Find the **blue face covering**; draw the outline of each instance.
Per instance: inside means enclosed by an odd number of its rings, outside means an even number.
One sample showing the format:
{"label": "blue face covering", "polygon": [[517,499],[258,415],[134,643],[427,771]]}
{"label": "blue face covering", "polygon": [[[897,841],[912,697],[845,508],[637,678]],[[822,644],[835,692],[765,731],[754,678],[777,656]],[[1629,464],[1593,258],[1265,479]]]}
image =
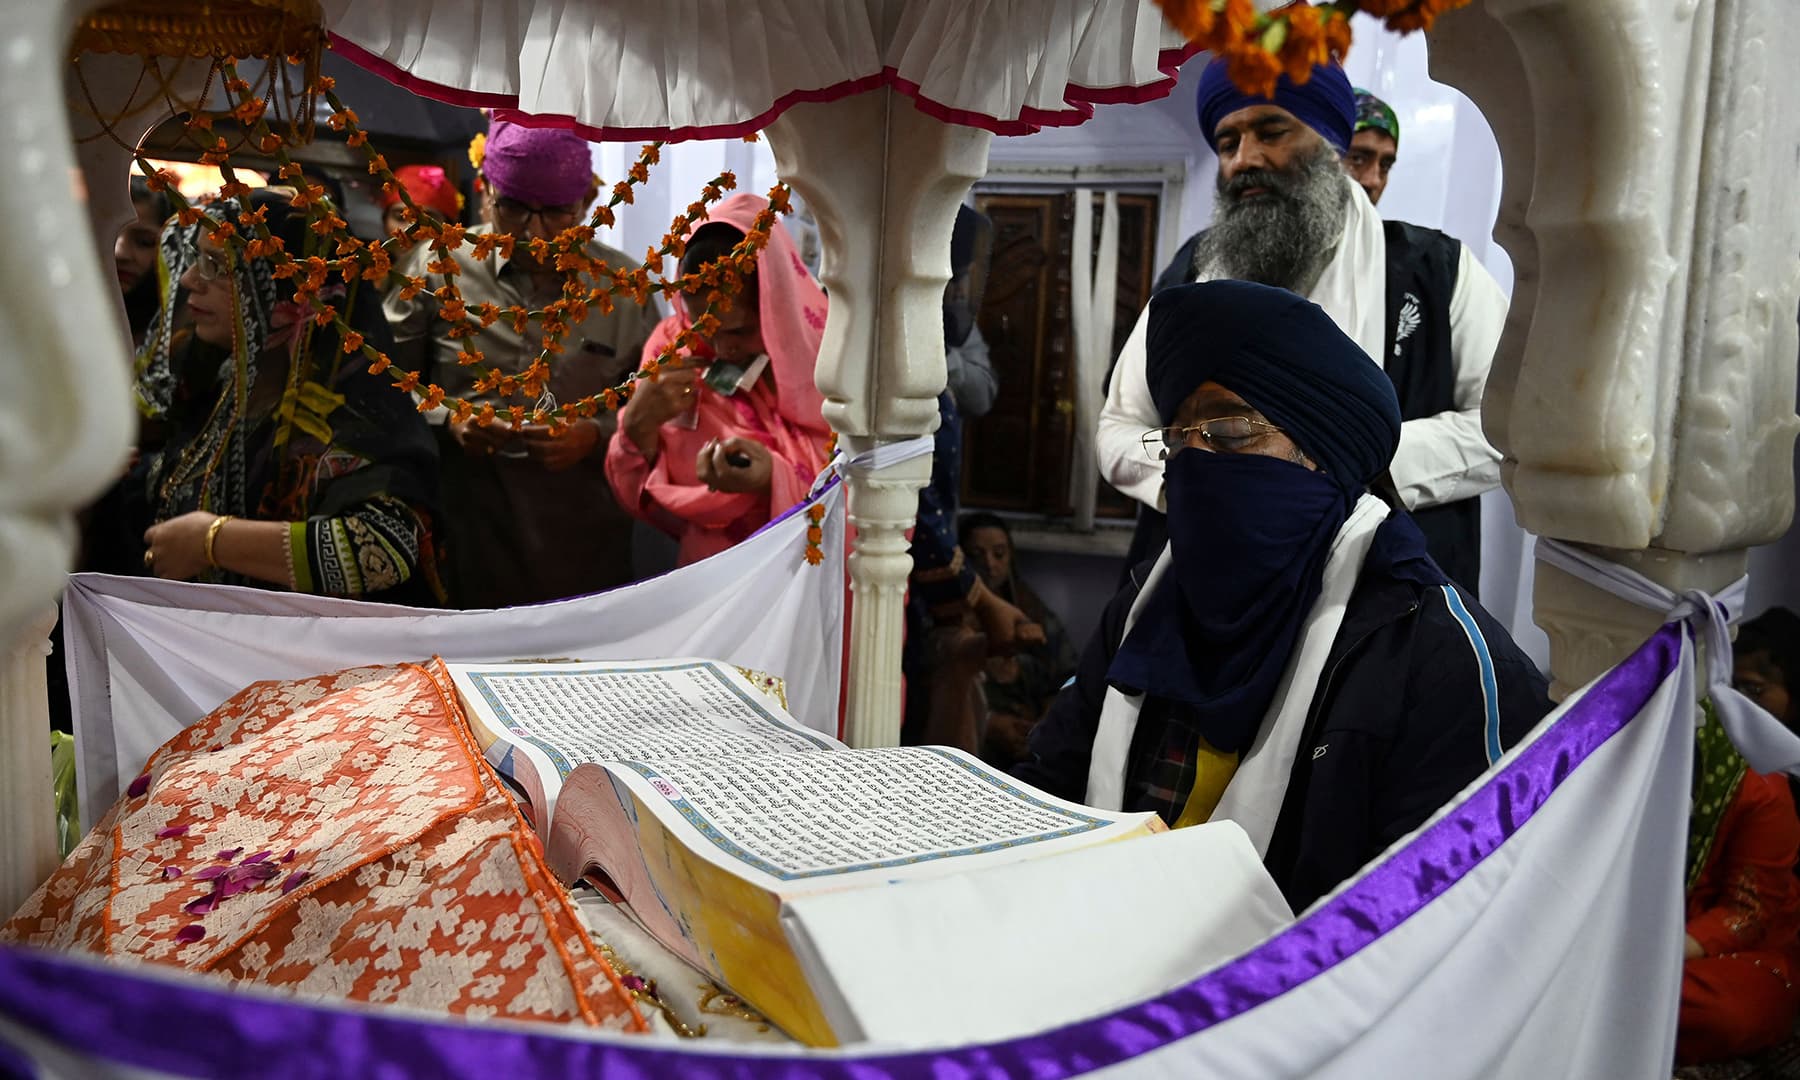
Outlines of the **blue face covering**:
{"label": "blue face covering", "polygon": [[1304,622],[1318,596],[1328,552],[1354,503],[1341,486],[1322,474],[1285,460],[1257,455],[1233,455],[1188,448],[1169,460],[1165,474],[1171,569],[1145,603],[1108,670],[1109,682],[1125,691],[1183,703],[1206,741],[1223,752],[1241,752],[1250,746],[1274,696]]}

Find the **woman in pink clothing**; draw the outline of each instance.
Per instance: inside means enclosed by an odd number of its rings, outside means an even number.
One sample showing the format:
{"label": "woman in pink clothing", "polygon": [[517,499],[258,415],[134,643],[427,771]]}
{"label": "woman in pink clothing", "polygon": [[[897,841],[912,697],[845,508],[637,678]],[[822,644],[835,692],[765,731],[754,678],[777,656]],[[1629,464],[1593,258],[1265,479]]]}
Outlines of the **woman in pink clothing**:
{"label": "woman in pink clothing", "polygon": [[[621,506],[679,539],[682,566],[732,546],[802,499],[823,465],[829,430],[821,414],[823,399],[814,383],[814,368],[825,322],[826,296],[801,262],[790,235],[778,220],[730,311],[719,313],[720,328],[679,366],[641,383],[623,410],[606,456],[606,473]],[[680,269],[691,274],[739,244],[766,202],[743,193],[721,202],[690,236]],[[645,345],[643,360],[648,361],[705,309],[703,296],[682,296]]]}

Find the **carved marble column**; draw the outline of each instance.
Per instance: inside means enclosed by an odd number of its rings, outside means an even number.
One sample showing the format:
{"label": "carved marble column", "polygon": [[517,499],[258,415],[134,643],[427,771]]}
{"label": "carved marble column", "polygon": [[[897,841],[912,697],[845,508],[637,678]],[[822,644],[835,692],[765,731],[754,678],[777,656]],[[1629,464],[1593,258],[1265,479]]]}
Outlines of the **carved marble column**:
{"label": "carved marble column", "polygon": [[58,615],[55,606],[43,607],[0,658],[0,714],[7,722],[0,726],[0,804],[5,813],[0,850],[0,920],[17,910],[59,863],[50,753],[50,731],[46,691],[46,658],[50,652],[49,636]]}
{"label": "carved marble column", "polygon": [[[1699,0],[1657,5],[1635,0],[1479,0],[1441,20],[1430,41],[1433,74],[1470,94],[1492,122],[1501,148],[1506,183],[1496,236],[1514,258],[1520,281],[1483,410],[1487,433],[1506,454],[1505,480],[1522,524],[1532,532],[1589,545],[1672,588],[1718,589],[1743,574],[1746,548],[1781,536],[1792,517],[1796,309],[1800,302],[1800,214],[1793,209],[1794,162],[1800,159],[1800,115],[1767,88],[1786,86],[1800,43],[1789,0]],[[1535,617],[1550,635],[1556,691],[1578,687],[1640,643],[1661,620],[1539,564]]]}
{"label": "carved marble column", "polygon": [[[821,277],[831,302],[815,379],[826,398],[825,415],[851,453],[934,431],[937,421],[936,397],[945,384],[941,303],[949,272],[949,241],[957,207],[973,182],[985,173],[989,133],[941,123],[916,110],[909,99],[885,88],[830,103],[795,105],[768,129],[780,175],[798,190],[816,214],[823,246]],[[852,605],[845,736],[855,746],[895,745],[899,741],[904,594],[911,565],[904,533],[915,521],[918,490],[930,479],[930,456],[877,470],[854,470],[847,476],[849,516],[858,533],[850,560]]]}

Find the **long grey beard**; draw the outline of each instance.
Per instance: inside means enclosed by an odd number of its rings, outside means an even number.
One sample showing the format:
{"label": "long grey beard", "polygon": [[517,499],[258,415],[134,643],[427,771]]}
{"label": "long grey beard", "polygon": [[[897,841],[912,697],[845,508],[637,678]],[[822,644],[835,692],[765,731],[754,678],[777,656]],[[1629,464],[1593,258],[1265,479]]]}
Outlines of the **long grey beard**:
{"label": "long grey beard", "polygon": [[[1347,213],[1348,188],[1337,152],[1321,140],[1317,151],[1296,161],[1292,172],[1258,170],[1219,180],[1213,226],[1201,236],[1193,262],[1198,277],[1239,279],[1283,288],[1305,295],[1314,286],[1340,240]],[[1244,201],[1242,191],[1263,186],[1274,195]]]}

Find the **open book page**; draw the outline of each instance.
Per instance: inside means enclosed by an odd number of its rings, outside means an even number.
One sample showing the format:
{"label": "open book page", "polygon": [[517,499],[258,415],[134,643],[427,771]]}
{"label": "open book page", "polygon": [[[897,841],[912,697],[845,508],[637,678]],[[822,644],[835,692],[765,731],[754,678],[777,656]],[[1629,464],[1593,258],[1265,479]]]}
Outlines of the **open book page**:
{"label": "open book page", "polygon": [[1293,914],[1241,826],[1219,822],[953,876],[799,897],[785,905],[780,918],[835,1035],[842,1042],[870,1040],[905,1045],[974,1043],[1012,1038],[1066,1024],[1163,993],[1250,949],[1292,924]]}
{"label": "open book page", "polygon": [[674,659],[657,661],[446,665],[491,763],[522,786],[541,813],[540,831],[546,830],[563,782],[577,765],[588,762],[803,753],[844,748],[839,742],[802,726],[728,664],[702,659]]}
{"label": "open book page", "polygon": [[1060,800],[994,772],[972,756],[940,746],[854,750],[825,755],[768,755],[617,762],[607,767],[622,786],[698,853],[782,895],[867,884],[863,877],[883,880],[941,872],[941,861],[955,857],[954,870],[1048,854],[1058,847],[1079,847],[1161,827],[1152,814],[1112,814]]}

